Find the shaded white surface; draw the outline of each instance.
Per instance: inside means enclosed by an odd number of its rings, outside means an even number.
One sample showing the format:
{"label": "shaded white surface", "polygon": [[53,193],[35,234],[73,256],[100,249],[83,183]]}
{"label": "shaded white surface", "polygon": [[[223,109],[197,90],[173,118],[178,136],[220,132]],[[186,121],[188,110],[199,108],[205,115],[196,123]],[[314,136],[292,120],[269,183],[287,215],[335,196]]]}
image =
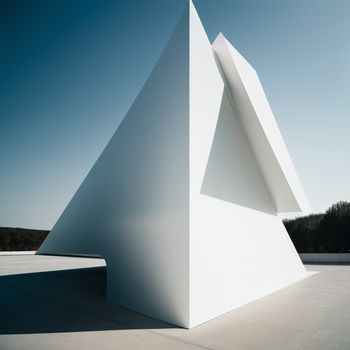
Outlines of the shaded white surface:
{"label": "shaded white surface", "polygon": [[[305,270],[276,212],[281,208],[271,193],[270,182],[261,169],[262,163],[278,181],[284,173],[277,169],[280,160],[268,161],[276,156],[274,147],[265,151],[264,157],[257,159],[249,137],[242,126],[242,119],[253,117],[242,111],[236,114],[235,99],[225,77],[227,70],[222,71],[193,4],[189,1],[189,5],[150,76],[120,126],[39,250],[38,254],[90,254],[103,256],[107,264],[107,284],[108,300],[137,311],[186,328],[191,328],[305,277]],[[267,124],[274,125],[277,136],[272,131],[264,138],[282,140],[272,115],[266,115],[265,111],[258,111],[257,122],[268,119]],[[294,199],[294,189],[290,186],[275,189]],[[262,90],[259,81],[251,80],[248,96],[253,88]],[[251,76],[248,70],[242,74],[247,79]],[[282,141],[276,147],[284,147]],[[238,63],[232,61],[233,68]]]}
{"label": "shaded white surface", "polygon": [[189,31],[187,10],[184,14],[155,67],[118,129],[37,253],[76,254],[99,254],[105,258],[108,268],[108,300],[181,326],[187,326],[189,309],[188,303],[189,283],[188,257],[189,251],[188,243],[189,229],[188,179],[189,175],[188,132],[189,89],[188,84]]}
{"label": "shaded white surface", "polygon": [[[45,289],[37,285],[34,280],[31,285],[26,282],[32,275],[35,279],[36,272],[80,269],[85,272],[87,267],[99,266],[104,261],[99,259],[41,256],[0,256],[0,276],[0,291],[8,290],[14,297],[12,306],[6,314],[3,307],[0,319],[0,350],[28,349],[26,350],[69,349],[105,350],[112,349],[151,349],[158,350],[171,349],[260,350],[312,350],[348,350],[350,342],[349,326],[350,320],[350,266],[308,266],[307,270],[320,272],[319,273],[263,298],[235,310],[195,328],[190,330],[178,328],[163,328],[159,322],[120,308],[112,303],[109,307],[101,308],[100,299],[87,298],[91,289],[100,288],[92,278],[82,282],[79,270],[74,274],[76,282],[68,288],[70,280],[64,280],[65,272],[63,271],[59,280],[54,275]],[[22,330],[14,334],[4,332],[13,313],[15,304],[34,296],[38,299],[32,307],[36,308],[35,313],[29,304],[25,310],[21,308],[18,323],[26,317],[29,322],[37,317],[56,331],[52,332],[42,331],[27,333],[22,324]],[[74,331],[68,324],[60,332],[58,327],[59,321],[68,312],[74,319],[89,320],[82,323],[89,327]],[[14,278],[24,276],[17,282],[6,282],[10,275]],[[68,287],[57,291],[57,286],[63,283]],[[140,320],[147,320],[143,327],[137,326]],[[4,295],[0,302],[6,302]],[[39,308],[42,302],[46,308]]]}

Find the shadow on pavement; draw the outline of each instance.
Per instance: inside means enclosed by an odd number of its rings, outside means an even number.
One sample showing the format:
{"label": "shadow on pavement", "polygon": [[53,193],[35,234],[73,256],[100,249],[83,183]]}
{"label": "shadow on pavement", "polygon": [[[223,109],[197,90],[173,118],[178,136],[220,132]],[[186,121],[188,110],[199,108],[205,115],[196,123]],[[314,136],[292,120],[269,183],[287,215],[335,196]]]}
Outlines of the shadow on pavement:
{"label": "shadow on pavement", "polygon": [[106,267],[101,267],[75,269],[5,276],[0,277],[0,334],[48,333],[108,330],[129,329],[148,329],[173,328],[174,326],[137,313],[107,302],[106,297]]}

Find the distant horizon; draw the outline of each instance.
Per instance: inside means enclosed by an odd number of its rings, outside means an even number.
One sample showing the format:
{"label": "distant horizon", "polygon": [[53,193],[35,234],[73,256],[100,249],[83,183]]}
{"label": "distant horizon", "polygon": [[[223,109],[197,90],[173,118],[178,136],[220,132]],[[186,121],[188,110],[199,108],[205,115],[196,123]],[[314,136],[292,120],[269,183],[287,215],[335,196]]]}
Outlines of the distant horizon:
{"label": "distant horizon", "polygon": [[[339,201],[332,204],[322,212],[311,212],[311,213],[306,215],[302,214],[291,214],[285,215],[279,214],[280,217],[284,219],[282,220],[291,220],[296,219],[300,217],[306,217],[312,215],[321,215],[325,213],[328,208],[337,203],[341,201]],[[12,226],[6,226],[0,225],[0,228],[5,228],[24,229],[30,230],[45,231],[51,231],[54,225],[50,228],[36,228],[32,227]]]}
{"label": "distant horizon", "polygon": [[[0,174],[0,226],[45,230],[51,229],[93,165],[130,107],[154,66],[186,5],[187,0],[136,2],[106,0],[102,4],[89,0],[47,2],[43,0],[35,1],[4,0],[0,6],[2,33],[3,60],[0,69],[3,78],[0,82],[0,162],[2,166]],[[350,45],[348,40],[350,3],[340,0],[320,2],[316,0],[276,2],[272,0],[261,2],[199,0],[194,2],[212,43],[220,30],[257,70],[285,142],[311,206],[312,213],[322,213],[338,201],[350,201],[349,173],[350,123],[348,108],[348,83],[350,79]],[[280,217],[293,218],[299,213],[282,213]]]}

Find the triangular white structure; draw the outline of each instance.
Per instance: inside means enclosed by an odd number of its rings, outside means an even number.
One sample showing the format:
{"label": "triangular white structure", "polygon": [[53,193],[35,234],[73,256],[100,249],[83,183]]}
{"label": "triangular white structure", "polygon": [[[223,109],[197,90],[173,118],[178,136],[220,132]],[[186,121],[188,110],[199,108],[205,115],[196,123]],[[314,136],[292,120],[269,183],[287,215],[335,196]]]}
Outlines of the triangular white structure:
{"label": "triangular white structure", "polygon": [[114,135],[39,250],[39,254],[99,255],[105,258],[107,265],[107,291],[109,300],[129,308],[183,327],[190,328],[305,277],[306,273],[280,218],[276,214],[283,211],[308,211],[307,201],[255,71],[220,33],[212,47],[191,1],[150,76]]}

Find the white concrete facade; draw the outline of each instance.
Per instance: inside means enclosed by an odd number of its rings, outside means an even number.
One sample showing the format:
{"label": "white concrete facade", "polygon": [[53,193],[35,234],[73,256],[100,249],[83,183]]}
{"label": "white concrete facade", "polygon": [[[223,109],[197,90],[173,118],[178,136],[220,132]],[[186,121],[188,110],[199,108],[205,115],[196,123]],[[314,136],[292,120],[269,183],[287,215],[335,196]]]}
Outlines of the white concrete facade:
{"label": "white concrete facade", "polygon": [[110,301],[151,316],[187,328],[191,328],[253,300],[306,277],[305,269],[277,213],[285,211],[308,211],[307,201],[255,71],[220,34],[211,46],[194,6],[191,1],[150,76],[116,132],[39,250],[38,254],[100,255],[105,258],[107,265],[107,293]]}

